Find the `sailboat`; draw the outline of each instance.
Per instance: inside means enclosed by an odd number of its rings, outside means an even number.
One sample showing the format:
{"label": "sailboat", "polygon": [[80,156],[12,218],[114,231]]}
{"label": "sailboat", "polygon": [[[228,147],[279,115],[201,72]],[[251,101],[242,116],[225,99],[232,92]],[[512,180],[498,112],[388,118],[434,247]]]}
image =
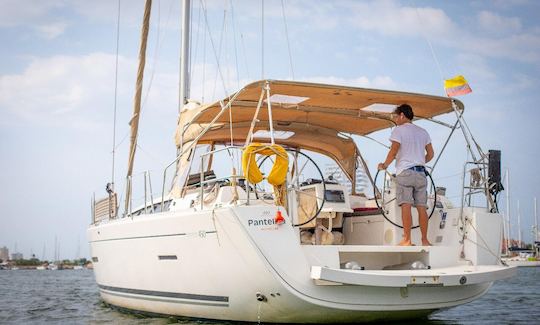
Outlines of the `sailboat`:
{"label": "sailboat", "polygon": [[61,270],[63,269],[63,265],[61,263],[59,256],[59,245],[58,240],[56,235],[55,237],[55,245],[53,262],[48,264],[47,269],[50,270],[56,271],[57,270]]}
{"label": "sailboat", "polygon": [[518,228],[519,234],[518,238],[519,247],[511,247],[510,250],[513,254],[513,256],[505,257],[501,259],[508,265],[519,267],[540,267],[540,243],[538,239],[538,230],[537,201],[534,197],[534,214],[535,224],[533,227],[534,244],[533,244],[531,249],[527,249],[523,248],[521,238],[521,225],[520,218],[521,216],[519,206],[519,201],[517,202],[518,216]]}
{"label": "sailboat", "polygon": [[[280,80],[260,80],[249,84],[219,101],[203,104],[188,101],[187,88],[181,88],[182,109],[177,127],[176,140],[178,155],[163,171],[163,180],[173,173],[175,181],[157,197],[145,192],[145,202],[139,207],[131,205],[132,180],[128,172],[124,211],[120,213],[119,195],[110,186],[107,196],[92,203],[93,219],[88,232],[95,277],[102,298],[106,303],[126,309],[157,314],[223,320],[278,323],[344,323],[424,317],[435,311],[473,301],[485,294],[494,281],[514,276],[517,268],[505,266],[500,259],[503,219],[497,211],[493,181],[500,158],[496,152],[484,153],[463,121],[464,105],[457,99],[412,93]],[[395,177],[389,174],[372,176],[359,148],[353,138],[394,127],[391,116],[393,108],[403,103],[411,103],[418,118],[443,125],[454,131],[459,128],[468,144],[472,160],[464,163],[463,182],[462,207],[454,207],[441,191],[430,198],[429,238],[433,238],[433,246],[398,246],[402,233],[400,210],[395,201]],[[345,185],[324,178],[315,155],[336,162],[352,185],[350,193]],[[189,24],[189,1],[183,1],[182,80],[186,82]],[[356,169],[362,166],[375,189],[373,197],[362,197],[355,190]],[[436,116],[454,112],[457,121],[451,125],[438,121]],[[151,8],[147,0],[143,28],[143,50]],[[481,195],[486,206],[473,206],[471,197]],[[419,242],[419,230],[413,230],[413,241]],[[135,107],[133,127],[139,115]]]}

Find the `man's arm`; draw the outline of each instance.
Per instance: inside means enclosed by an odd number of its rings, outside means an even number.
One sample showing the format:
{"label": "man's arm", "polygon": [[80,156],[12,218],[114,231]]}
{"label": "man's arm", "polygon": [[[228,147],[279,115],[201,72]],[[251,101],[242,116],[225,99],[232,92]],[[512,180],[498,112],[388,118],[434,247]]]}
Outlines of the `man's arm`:
{"label": "man's arm", "polygon": [[378,168],[379,170],[383,169],[387,169],[387,168],[392,162],[395,158],[398,152],[400,147],[400,143],[395,141],[391,141],[391,146],[384,163],[379,163]]}
{"label": "man's arm", "polygon": [[434,151],[431,143],[428,143],[425,148],[426,150],[425,163],[428,163],[434,156]]}

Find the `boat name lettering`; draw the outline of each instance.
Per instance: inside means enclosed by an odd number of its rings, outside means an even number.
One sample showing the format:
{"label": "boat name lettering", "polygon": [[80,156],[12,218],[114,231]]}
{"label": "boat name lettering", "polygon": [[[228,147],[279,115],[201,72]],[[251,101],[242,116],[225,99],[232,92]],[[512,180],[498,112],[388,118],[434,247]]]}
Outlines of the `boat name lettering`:
{"label": "boat name lettering", "polygon": [[248,226],[265,226],[274,225],[276,224],[274,219],[270,218],[266,219],[259,219],[261,220],[255,219],[248,219]]}

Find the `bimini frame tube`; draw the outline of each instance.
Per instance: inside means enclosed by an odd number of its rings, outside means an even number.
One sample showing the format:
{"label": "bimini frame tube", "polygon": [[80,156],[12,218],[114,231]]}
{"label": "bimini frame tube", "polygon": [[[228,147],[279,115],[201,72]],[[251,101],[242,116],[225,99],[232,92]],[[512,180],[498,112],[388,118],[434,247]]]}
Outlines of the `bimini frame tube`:
{"label": "bimini frame tube", "polygon": [[261,90],[261,94],[259,99],[255,113],[250,126],[250,129],[246,138],[245,145],[246,146],[247,146],[252,138],[253,131],[256,124],[258,120],[258,115],[263,102],[265,91],[264,86]]}
{"label": "bimini frame tube", "polygon": [[271,144],[274,145],[275,143],[274,135],[273,122],[271,105],[270,94],[270,85],[268,81],[266,81],[264,87],[265,91],[266,89],[267,99],[268,114],[269,122],[268,120],[270,131]]}

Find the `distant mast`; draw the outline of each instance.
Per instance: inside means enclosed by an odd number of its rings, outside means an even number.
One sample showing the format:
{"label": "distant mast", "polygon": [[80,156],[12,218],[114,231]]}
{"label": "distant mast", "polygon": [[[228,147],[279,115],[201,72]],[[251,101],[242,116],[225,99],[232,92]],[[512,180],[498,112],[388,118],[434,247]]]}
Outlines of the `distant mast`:
{"label": "distant mast", "polygon": [[521,222],[520,205],[519,200],[517,200],[517,208],[518,226],[518,243],[520,249],[522,246],[522,239]]}
{"label": "distant mast", "polygon": [[509,169],[507,167],[506,172],[506,205],[507,231],[506,244],[507,252],[508,255],[508,248],[512,246],[511,233],[511,220],[510,211],[511,211],[510,207],[511,203],[510,198],[510,194],[509,177],[510,177],[509,173]]}
{"label": "distant mast", "polygon": [[538,242],[539,240],[539,233],[538,224],[537,207],[537,199],[535,196],[534,201],[534,208],[535,226],[535,241]]}
{"label": "distant mast", "polygon": [[134,98],[134,106],[133,115],[130,124],[131,128],[129,157],[128,164],[127,180],[126,193],[125,212],[127,215],[132,192],[132,184],[131,179],[136,148],[140,113],[142,89],[145,64],[146,50],[152,1],[153,0],[146,0],[144,14],[143,23],[141,33],[141,43],[139,53],[139,62],[136,85],[136,90]]}

